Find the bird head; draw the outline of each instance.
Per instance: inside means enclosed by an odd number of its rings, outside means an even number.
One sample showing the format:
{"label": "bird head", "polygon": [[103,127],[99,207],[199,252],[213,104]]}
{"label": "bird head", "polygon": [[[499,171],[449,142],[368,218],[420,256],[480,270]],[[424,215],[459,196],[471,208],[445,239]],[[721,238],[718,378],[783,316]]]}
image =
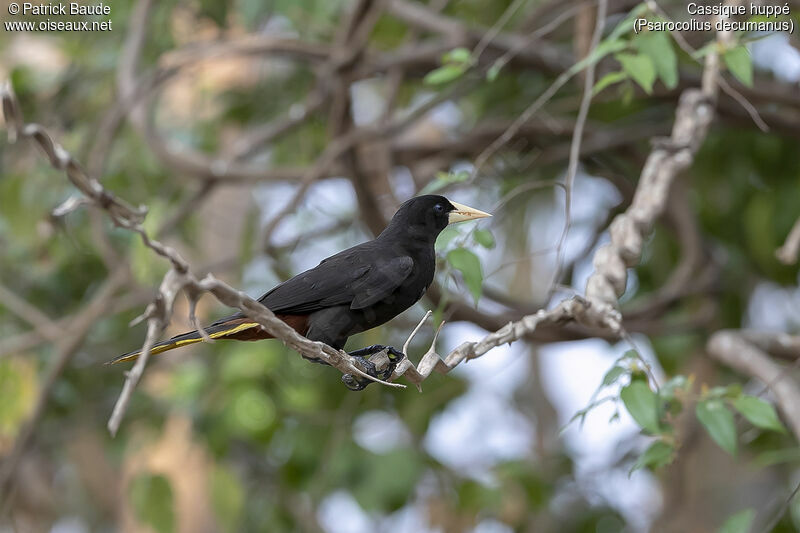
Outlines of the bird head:
{"label": "bird head", "polygon": [[390,226],[401,227],[416,233],[415,229],[421,230],[435,238],[447,225],[460,222],[492,216],[490,214],[468,206],[451,201],[441,195],[424,195],[410,199],[402,205],[392,219]]}

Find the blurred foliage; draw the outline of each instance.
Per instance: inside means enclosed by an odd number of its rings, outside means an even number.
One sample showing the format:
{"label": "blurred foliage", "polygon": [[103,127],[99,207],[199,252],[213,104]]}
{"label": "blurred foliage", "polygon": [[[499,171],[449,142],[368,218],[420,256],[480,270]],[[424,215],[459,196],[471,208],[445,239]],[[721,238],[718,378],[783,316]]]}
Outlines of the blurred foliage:
{"label": "blurred foliage", "polygon": [[5,359],[0,359],[0,391],[2,391],[2,402],[0,402],[0,453],[4,453],[9,451],[22,424],[29,415],[34,403],[38,387],[38,380],[34,366],[29,358],[19,357],[10,357]]}
{"label": "blurred foliage", "polygon": [[162,475],[140,475],[133,480],[130,487],[130,498],[136,516],[142,523],[150,526],[159,533],[170,533],[175,531],[175,519],[173,494],[168,480]]}
{"label": "blurred foliage", "polygon": [[[79,517],[90,531],[112,530],[124,517],[158,532],[182,531],[194,513],[213,531],[302,531],[317,528],[320,508],[330,495],[345,490],[371,519],[385,518],[412,505],[442,531],[467,531],[483,521],[497,520],[512,530],[608,533],[626,530],[626,518],[608,501],[578,485],[574,456],[564,447],[490,462],[483,477],[444,463],[425,442],[433,422],[473,388],[462,372],[430,377],[422,394],[373,386],[360,394],[349,393],[332,369],[308,363],[276,342],[242,343],[220,342],[154,358],[135,396],[120,436],[110,439],[104,425],[123,380],[121,369],[98,364],[141,343],[145,328],[127,325],[143,308],[167,267],[127,231],[103,225],[110,244],[130,265],[135,282],[128,292],[140,299],[102,317],[53,391],[31,455],[42,468],[29,475],[55,487],[44,510],[19,508],[49,529],[58,517]],[[767,282],[783,288],[797,285],[797,268],[779,264],[774,254],[794,222],[800,202],[800,156],[795,139],[726,123],[714,125],[686,178],[691,182],[689,196],[707,247],[724,265],[715,286],[719,328],[741,328],[754,286]],[[658,362],[671,379],[656,390],[639,353],[626,353],[611,366],[601,385],[644,431],[646,444],[622,466],[662,472],[681,452],[674,421],[694,401],[697,420],[723,450],[757,458],[758,468],[797,467],[800,454],[771,405],[743,391],[737,375],[720,370],[720,386],[689,397],[705,334],[693,330],[650,337]],[[108,274],[86,209],[55,219],[50,210],[77,192],[29,144],[0,143],[0,281],[56,321],[83,308]],[[108,108],[116,102],[115,76],[134,3],[113,3],[114,32],[28,35],[50,54],[40,61],[12,51],[31,44],[8,31],[0,35],[0,73],[9,76],[27,117],[45,124],[79,161],[86,161]],[[155,121],[175,141],[210,154],[231,143],[229,138],[281,115],[315,87],[315,71],[309,65],[240,63],[241,83],[222,82],[224,68],[187,79]],[[166,51],[225,36],[262,32],[273,24],[309,41],[331,43],[347,3],[342,0],[235,0],[158,1],[141,62],[152,68]],[[551,188],[514,196],[502,207],[508,215],[493,228],[451,227],[438,237],[439,279],[477,306],[488,287],[506,286],[510,295],[530,293],[530,279],[548,277],[533,261],[494,278],[489,268],[549,245],[526,231],[560,206],[561,192]],[[675,87],[681,72],[698,66],[664,34],[620,35],[611,30],[602,53],[612,69],[598,80],[589,119],[600,124],[670,121],[675,106],[639,93]],[[167,238],[194,262],[215,271],[219,260],[235,263],[220,274],[239,287],[246,283],[266,287],[294,267],[288,251],[264,259],[258,244],[261,213],[251,190],[240,193],[236,211],[247,212],[240,236],[224,234],[236,222],[195,212]],[[190,178],[165,169],[133,127],[125,123],[117,134],[102,177],[105,186],[130,202],[149,205],[146,228],[154,233],[198,186]],[[43,377],[58,348],[50,342],[0,357],[0,458],[7,454],[34,405]],[[517,117],[554,79],[550,74],[506,67],[494,71],[458,103],[463,127]],[[527,184],[562,177],[564,161],[539,165],[536,158],[558,141],[536,137],[503,156],[489,196],[501,198]],[[660,222],[635,273],[637,284],[624,303],[633,307],[663,285],[680,259],[680,247],[670,227]],[[308,165],[330,143],[326,113],[321,113],[275,141],[261,164]],[[398,89],[397,104],[404,107],[465,78],[474,62],[470,49],[456,48],[443,56],[439,68],[408,78]],[[359,417],[374,410],[398,419],[407,435],[384,449],[369,447],[353,430]],[[443,12],[474,26],[486,27],[504,13],[512,1],[461,0],[448,3]],[[383,14],[370,33],[370,47],[387,51],[406,42],[410,29],[395,18]],[[604,163],[619,170],[620,190],[634,186],[647,138],[629,146],[634,157],[609,156]],[[172,422],[189,419],[190,436],[163,445],[193,466],[169,469],[155,461]],[[423,191],[470,190],[469,172],[438,168]],[[400,321],[353,338],[352,347],[391,339],[400,346],[411,327]],[[727,69],[745,84],[752,84],[753,68],[746,50],[740,45],[723,54]],[[0,339],[23,335],[31,325],[0,306]],[[542,412],[532,399],[517,390],[507,404],[533,420]],[[720,532],[746,531],[754,517],[747,508],[727,519]],[[796,500],[775,531],[791,531],[800,526],[800,503]],[[668,312],[663,322],[684,320],[700,298]],[[555,108],[579,96],[577,84],[566,85],[555,101]],[[286,199],[269,186],[258,185],[270,209]],[[227,258],[208,243],[217,231],[230,245]],[[208,296],[200,313],[205,320],[220,314],[220,307]],[[418,356],[432,339],[430,330],[412,344],[412,357]],[[364,236],[360,228],[342,234],[341,242],[354,242]],[[446,318],[446,295],[436,313],[437,323]],[[309,230],[312,224],[299,218],[295,230]],[[185,304],[179,301],[175,318],[186,317]],[[531,1],[518,8],[521,14],[540,3]],[[454,447],[467,449],[476,443],[458,441]],[[557,35],[569,49],[571,39]],[[22,484],[19,498],[30,496]]]}

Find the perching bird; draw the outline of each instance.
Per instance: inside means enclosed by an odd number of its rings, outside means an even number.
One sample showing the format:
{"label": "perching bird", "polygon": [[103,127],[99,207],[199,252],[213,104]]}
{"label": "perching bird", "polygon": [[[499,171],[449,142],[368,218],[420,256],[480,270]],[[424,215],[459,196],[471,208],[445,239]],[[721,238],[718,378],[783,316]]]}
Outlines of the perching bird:
{"label": "perching bird", "polygon": [[[350,336],[383,324],[409,308],[422,297],[434,278],[435,264],[434,244],[438,235],[448,224],[490,216],[486,213],[436,195],[426,195],[410,199],[401,206],[383,232],[375,239],[350,248],[323,260],[319,265],[278,285],[261,297],[259,301],[298,332],[311,340],[324,342],[336,349],[342,349]],[[216,339],[256,340],[273,338],[260,325],[239,312],[221,319],[204,328],[210,337]],[[155,354],[202,341],[201,334],[192,330],[154,345],[151,353]],[[391,361],[402,359],[403,354],[390,347],[376,345],[349,353],[356,358],[387,350]],[[139,350],[118,357],[110,362],[115,363],[137,359]],[[358,380],[350,388],[360,389],[370,382]]]}

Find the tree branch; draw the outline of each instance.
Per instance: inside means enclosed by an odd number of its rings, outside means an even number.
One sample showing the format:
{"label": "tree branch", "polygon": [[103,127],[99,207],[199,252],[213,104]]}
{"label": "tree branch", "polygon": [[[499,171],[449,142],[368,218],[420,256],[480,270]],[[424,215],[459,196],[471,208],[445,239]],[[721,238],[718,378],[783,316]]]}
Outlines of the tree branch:
{"label": "tree branch", "polygon": [[[694,154],[701,144],[713,116],[712,103],[715,98],[719,61],[712,52],[707,59],[702,91],[688,90],[682,95],[670,141],[657,143],[645,166],[633,203],[626,213],[617,217],[611,227],[611,244],[599,250],[595,256],[595,271],[587,286],[587,299],[577,297],[563,301],[550,311],[541,310],[504,326],[477,342],[464,343],[442,359],[432,345],[416,367],[406,359],[399,365],[391,379],[404,375],[417,386],[434,370],[446,373],[464,360],[479,357],[494,347],[530,335],[541,326],[560,326],[571,321],[608,331],[616,335],[622,334],[621,318],[615,308],[617,296],[625,289],[626,267],[635,265],[640,256],[643,236],[663,209],[671,182],[676,174],[690,165]],[[176,251],[149,237],[141,225],[146,212],[144,207],[134,208],[105,190],[98,181],[86,175],[70,155],[54,142],[41,126],[25,123],[10,84],[6,83],[0,89],[11,141],[18,136],[30,137],[43,149],[53,167],[64,171],[88,201],[103,209],[115,224],[139,234],[145,245],[170,262],[172,267],[162,280],[158,294],[140,319],[149,323],[140,358],[129,373],[109,423],[111,434],[117,431],[136,385],[144,370],[151,349],[171,318],[174,300],[180,291],[185,291],[192,309],[203,293],[210,292],[222,303],[239,309],[275,337],[307,358],[325,362],[345,373],[379,381],[365,373],[348,354],[301,336],[257,301],[210,276],[200,281],[193,275],[188,264]],[[400,131],[430,109],[440,99],[435,99],[407,117],[393,121],[380,128],[361,128],[335,140],[313,166],[304,172],[298,197],[337,157],[357,142],[375,135],[389,135]],[[135,54],[120,76],[130,78],[137,63]],[[558,82],[532,106],[534,111],[560,86]],[[407,11],[412,6],[399,0],[392,0],[389,5]],[[562,74],[561,83],[569,79]],[[269,226],[278,222],[277,216]]]}
{"label": "tree branch", "polygon": [[71,155],[58,145],[44,128],[37,124],[26,124],[17,100],[9,82],[5,82],[0,88],[5,119],[9,126],[9,138],[13,141],[20,137],[30,137],[42,148],[54,168],[65,171],[71,182],[83,192],[88,202],[95,204],[104,210],[115,224],[138,234],[145,245],[159,255],[170,261],[172,267],[163,278],[157,295],[137,321],[148,320],[148,329],[139,359],[127,376],[123,389],[109,421],[109,430],[115,434],[129,403],[132,393],[142,374],[152,347],[171,319],[173,304],[178,293],[184,289],[192,307],[203,292],[210,292],[221,302],[240,309],[244,314],[261,324],[268,332],[307,358],[322,361],[337,368],[344,374],[353,374],[394,387],[405,386],[382,381],[367,374],[359,365],[359,361],[340,350],[336,350],[323,343],[312,341],[300,335],[260,303],[210,276],[199,282],[190,271],[188,264],[175,250],[151,238],[141,225],[146,209],[142,207],[135,209],[105,190],[98,181],[86,175]]}
{"label": "tree branch", "polygon": [[[620,332],[622,326],[616,309],[618,297],[624,293],[627,282],[627,269],[639,263],[645,237],[649,234],[655,221],[664,211],[672,183],[677,175],[691,165],[697,151],[704,140],[714,116],[714,105],[718,94],[719,62],[718,52],[713,51],[707,55],[702,80],[702,89],[687,89],[681,95],[671,136],[666,139],[657,139],[642,171],[632,204],[624,213],[616,217],[610,227],[611,242],[598,249],[593,258],[594,271],[587,283],[586,298],[594,303],[590,322],[605,323],[615,330]],[[718,41],[727,43],[731,38],[730,32],[719,32]]]}
{"label": "tree branch", "polygon": [[128,269],[120,268],[109,277],[95,294],[90,302],[69,324],[67,337],[62,337],[62,341],[56,344],[56,350],[47,369],[31,414],[16,439],[12,450],[2,463],[0,470],[0,501],[5,501],[11,487],[11,482],[24,452],[28,449],[36,429],[44,414],[54,386],[81,346],[86,336],[99,318],[106,314],[116,292],[128,277]]}
{"label": "tree branch", "polygon": [[797,408],[800,403],[800,389],[783,367],[776,365],[765,352],[748,342],[736,332],[730,331],[719,331],[710,338],[706,346],[707,351],[712,357],[744,374],[751,376],[763,382],[773,393],[777,404],[785,416],[796,439],[800,442],[800,412]]}
{"label": "tree branch", "polygon": [[791,265],[797,262],[798,252],[800,249],[800,218],[794,223],[794,224],[784,244],[776,250],[775,255],[781,262],[787,265]]}

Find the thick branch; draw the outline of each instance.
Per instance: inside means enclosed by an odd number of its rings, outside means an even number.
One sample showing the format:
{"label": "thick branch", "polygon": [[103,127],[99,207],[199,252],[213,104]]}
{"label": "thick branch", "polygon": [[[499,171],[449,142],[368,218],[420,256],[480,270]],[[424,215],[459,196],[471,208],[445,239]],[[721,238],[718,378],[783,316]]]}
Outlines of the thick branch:
{"label": "thick branch", "polygon": [[[592,308],[592,316],[587,317],[591,322],[606,323],[616,330],[622,329],[616,310],[618,297],[624,293],[627,282],[627,269],[636,265],[640,261],[645,237],[649,234],[655,221],[663,212],[667,203],[670,188],[676,176],[692,164],[694,156],[704,140],[714,116],[714,104],[718,93],[719,59],[717,51],[707,55],[703,76],[702,89],[687,89],[681,95],[671,136],[667,139],[657,140],[645,163],[632,204],[624,213],[616,217],[610,227],[611,241],[597,250],[593,259],[594,271],[587,282],[586,298],[595,304]],[[732,37],[727,32],[720,32],[717,39],[723,43]]]}

